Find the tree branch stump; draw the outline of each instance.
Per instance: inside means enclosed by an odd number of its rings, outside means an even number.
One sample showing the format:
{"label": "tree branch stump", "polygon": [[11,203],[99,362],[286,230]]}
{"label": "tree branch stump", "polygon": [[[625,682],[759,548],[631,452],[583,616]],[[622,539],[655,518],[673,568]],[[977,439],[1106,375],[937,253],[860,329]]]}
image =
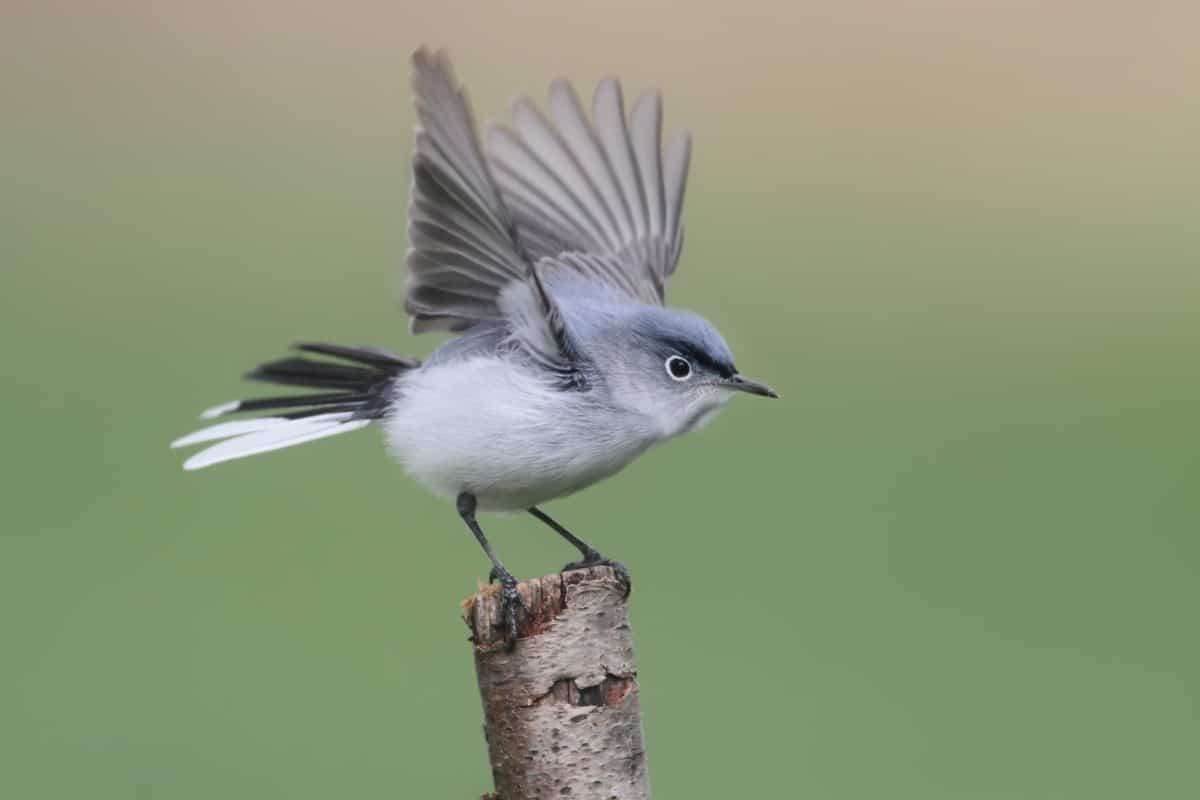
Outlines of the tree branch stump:
{"label": "tree branch stump", "polygon": [[485,717],[485,732],[496,793],[483,796],[492,800],[646,800],[649,796],[636,670],[627,605],[622,588],[610,567],[590,567],[520,583],[518,588],[528,608],[514,651],[505,650],[498,585],[486,587],[463,603],[463,619],[471,630],[477,676]]}

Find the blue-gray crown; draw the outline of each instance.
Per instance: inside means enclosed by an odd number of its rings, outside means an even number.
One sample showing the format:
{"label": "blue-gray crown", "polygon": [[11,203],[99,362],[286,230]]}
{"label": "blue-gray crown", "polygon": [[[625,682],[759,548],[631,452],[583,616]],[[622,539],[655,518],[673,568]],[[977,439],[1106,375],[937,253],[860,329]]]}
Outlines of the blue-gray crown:
{"label": "blue-gray crown", "polygon": [[684,356],[696,364],[707,368],[727,378],[736,373],[733,356],[722,336],[711,323],[693,312],[663,308],[647,307],[634,317],[632,333],[645,348],[658,350],[664,358],[674,353]]}

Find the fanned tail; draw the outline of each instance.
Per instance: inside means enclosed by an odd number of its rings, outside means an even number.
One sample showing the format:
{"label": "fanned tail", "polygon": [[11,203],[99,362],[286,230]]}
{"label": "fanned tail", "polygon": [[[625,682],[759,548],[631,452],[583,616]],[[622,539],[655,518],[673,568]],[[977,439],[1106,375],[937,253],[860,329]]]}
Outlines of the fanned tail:
{"label": "fanned tail", "polygon": [[381,349],[314,343],[302,343],[294,346],[297,350],[342,360],[334,361],[292,356],[263,364],[246,374],[247,379],[282,385],[322,390],[317,393],[299,394],[231,401],[208,409],[201,414],[202,419],[213,419],[240,412],[273,411],[272,415],[219,423],[196,431],[172,442],[173,449],[213,441],[219,442],[190,457],[182,466],[190,470],[356,430],[385,415],[391,400],[391,387],[398,376],[421,365],[419,360],[401,357]]}

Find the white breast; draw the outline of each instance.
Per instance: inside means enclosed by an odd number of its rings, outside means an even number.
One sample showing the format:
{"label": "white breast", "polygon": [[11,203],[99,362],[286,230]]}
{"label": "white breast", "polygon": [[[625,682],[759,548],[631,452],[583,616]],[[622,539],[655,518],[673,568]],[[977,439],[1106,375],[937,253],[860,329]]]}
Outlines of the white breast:
{"label": "white breast", "polygon": [[658,439],[647,420],[634,413],[617,411],[583,393],[556,389],[536,373],[490,356],[424,368],[405,376],[397,388],[397,400],[384,424],[390,450],[412,476],[433,491],[452,498],[464,490],[475,494],[483,510],[520,510],[578,490],[617,472]]}

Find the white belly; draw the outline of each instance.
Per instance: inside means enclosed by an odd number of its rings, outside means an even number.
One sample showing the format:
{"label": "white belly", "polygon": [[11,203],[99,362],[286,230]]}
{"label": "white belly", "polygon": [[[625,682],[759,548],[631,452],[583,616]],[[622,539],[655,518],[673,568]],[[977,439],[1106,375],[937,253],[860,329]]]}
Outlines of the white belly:
{"label": "white belly", "polygon": [[406,376],[398,388],[398,398],[384,425],[388,448],[414,478],[433,491],[452,498],[465,491],[475,495],[482,510],[521,510],[582,489],[619,471],[657,440],[649,425],[638,415],[595,406],[581,393],[557,391],[533,373],[490,357],[425,368]]}

